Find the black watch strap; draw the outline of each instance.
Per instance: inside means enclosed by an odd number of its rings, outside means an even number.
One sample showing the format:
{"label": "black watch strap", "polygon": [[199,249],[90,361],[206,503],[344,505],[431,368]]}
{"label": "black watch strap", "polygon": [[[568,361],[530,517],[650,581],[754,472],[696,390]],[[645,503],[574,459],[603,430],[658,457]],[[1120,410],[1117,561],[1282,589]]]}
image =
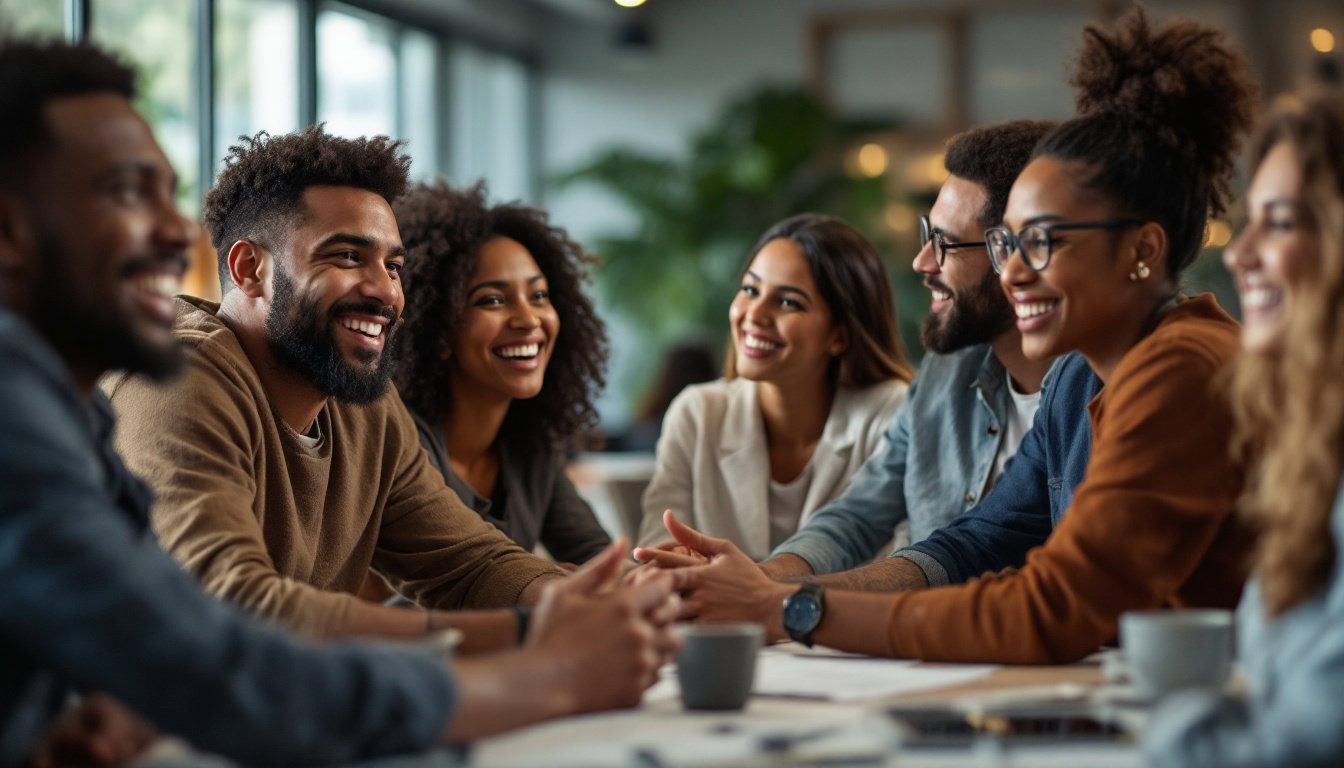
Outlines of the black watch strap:
{"label": "black watch strap", "polygon": [[517,622],[517,644],[522,645],[526,638],[530,622],[532,610],[532,606],[515,605],[511,607],[515,614]]}

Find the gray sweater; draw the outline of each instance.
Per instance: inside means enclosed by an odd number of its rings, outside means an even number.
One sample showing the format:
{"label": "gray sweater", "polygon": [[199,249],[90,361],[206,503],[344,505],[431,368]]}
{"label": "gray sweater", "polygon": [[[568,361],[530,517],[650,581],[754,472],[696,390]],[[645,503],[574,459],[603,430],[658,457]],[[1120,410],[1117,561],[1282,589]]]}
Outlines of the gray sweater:
{"label": "gray sweater", "polygon": [[212,599],[158,547],[148,529],[149,490],[126,469],[112,447],[113,414],[100,394],[90,406],[82,401],[62,360],[29,326],[0,307],[0,468],[0,615],[0,766],[21,763],[53,716],[66,690],[105,691],[148,718],[161,730],[184,737],[198,747],[249,764],[328,763],[429,748],[440,737],[456,699],[451,675],[441,660],[421,652],[346,645],[307,646]]}

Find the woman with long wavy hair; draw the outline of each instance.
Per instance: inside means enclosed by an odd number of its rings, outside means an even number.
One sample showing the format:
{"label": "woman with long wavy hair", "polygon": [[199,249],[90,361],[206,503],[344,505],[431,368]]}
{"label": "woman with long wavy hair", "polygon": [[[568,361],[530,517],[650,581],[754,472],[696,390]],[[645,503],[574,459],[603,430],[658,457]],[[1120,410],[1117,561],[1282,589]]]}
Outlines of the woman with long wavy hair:
{"label": "woman with long wavy hair", "polygon": [[580,563],[601,551],[610,539],[565,474],[565,444],[597,420],[593,400],[602,383],[607,351],[605,328],[582,288],[590,257],[540,210],[515,203],[488,206],[484,184],[461,190],[440,183],[413,187],[393,204],[407,254],[403,275],[407,286],[402,332],[406,347],[394,367],[394,380],[418,427],[422,444],[450,487],[472,508],[528,550],[540,542],[559,562]]}
{"label": "woman with long wavy hair", "polygon": [[1223,257],[1236,276],[1243,307],[1242,356],[1236,367],[1232,384],[1237,450],[1253,462],[1239,509],[1261,532],[1251,581],[1238,612],[1238,651],[1250,679],[1250,702],[1202,692],[1173,696],[1152,718],[1145,740],[1150,761],[1160,766],[1333,766],[1344,764],[1344,566],[1338,554],[1344,535],[1344,494],[1340,494],[1344,460],[1344,93],[1310,98],[1271,116],[1255,149],[1256,170],[1246,196],[1248,224]]}

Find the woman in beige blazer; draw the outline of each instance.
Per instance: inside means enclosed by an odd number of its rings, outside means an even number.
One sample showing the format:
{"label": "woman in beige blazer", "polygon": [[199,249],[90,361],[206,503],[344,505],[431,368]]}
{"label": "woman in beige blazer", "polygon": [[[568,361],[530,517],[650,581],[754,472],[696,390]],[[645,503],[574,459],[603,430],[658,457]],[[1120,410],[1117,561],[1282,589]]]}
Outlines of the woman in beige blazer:
{"label": "woman in beige blazer", "polygon": [[777,223],[757,242],[742,273],[740,289],[729,310],[731,338],[724,379],[687,388],[669,407],[658,444],[655,474],[644,496],[639,545],[658,546],[672,541],[662,526],[662,511],[672,508],[684,522],[709,535],[729,539],[758,561],[792,533],[818,508],[841,494],[862,463],[878,449],[883,434],[905,396],[912,371],[898,333],[888,278],[874,246],[851,225],[832,217],[804,213]]}

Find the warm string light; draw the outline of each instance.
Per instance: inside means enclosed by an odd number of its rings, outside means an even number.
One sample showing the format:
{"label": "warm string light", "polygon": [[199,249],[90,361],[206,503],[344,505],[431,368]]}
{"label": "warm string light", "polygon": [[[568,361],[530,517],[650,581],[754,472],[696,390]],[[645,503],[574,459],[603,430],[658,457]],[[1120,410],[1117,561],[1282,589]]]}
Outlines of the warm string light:
{"label": "warm string light", "polygon": [[630,8],[641,6],[647,1],[645,0],[615,0],[616,4],[623,7]]}
{"label": "warm string light", "polygon": [[1311,31],[1310,36],[1311,45],[1317,51],[1321,53],[1329,53],[1333,51],[1335,47],[1335,39],[1333,34],[1328,30],[1324,28],[1316,28]]}
{"label": "warm string light", "polygon": [[883,147],[875,143],[868,143],[859,148],[856,157],[856,167],[862,175],[871,178],[879,177],[886,171],[889,161],[888,153]]}

